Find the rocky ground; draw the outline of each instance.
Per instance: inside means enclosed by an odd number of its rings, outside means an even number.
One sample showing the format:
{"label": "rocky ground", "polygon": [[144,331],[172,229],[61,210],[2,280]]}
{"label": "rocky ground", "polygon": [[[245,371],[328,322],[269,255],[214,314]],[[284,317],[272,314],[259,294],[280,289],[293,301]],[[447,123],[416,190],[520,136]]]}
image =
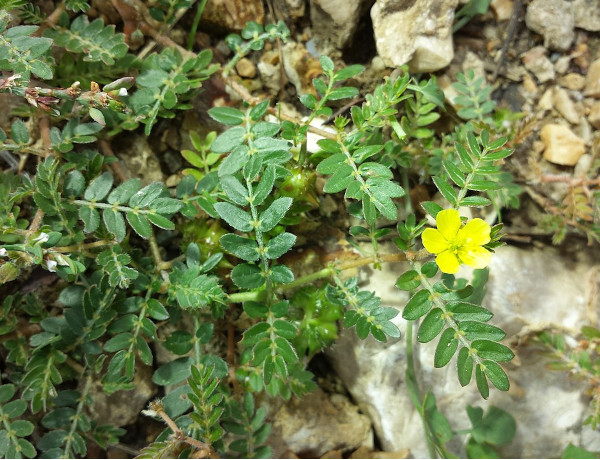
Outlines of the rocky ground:
{"label": "rocky ground", "polygon": [[[596,0],[493,0],[486,14],[475,16],[453,34],[454,15],[460,0],[266,0],[209,0],[196,41],[201,46],[212,46],[217,60],[225,61],[229,52],[222,39],[228,31],[239,31],[249,19],[259,22],[284,19],[292,31],[292,40],[239,62],[235,69],[248,92],[294,102],[319,72],[318,56],[323,53],[347,64],[360,63],[366,65],[361,91],[369,91],[395,68],[407,64],[413,73],[434,72],[450,103],[453,97],[451,84],[457,73],[472,69],[492,86],[499,107],[524,114],[517,131],[516,152],[507,165],[524,191],[520,209],[506,214],[507,246],[500,249],[491,264],[486,304],[495,314],[495,323],[509,333],[506,342],[518,356],[507,368],[513,385],[509,393],[493,392],[485,404],[474,387],[460,388],[453,368],[432,369],[434,347],[428,344],[417,349],[422,386],[434,389],[440,407],[455,428],[468,427],[465,405],[497,405],[517,418],[517,437],[501,453],[507,457],[559,457],[569,442],[593,451],[600,451],[600,435],[582,422],[590,412],[585,384],[571,380],[566,373],[545,370],[543,357],[529,339],[536,331],[555,330],[576,337],[583,325],[598,327],[598,257],[596,196],[600,182],[596,175],[600,142],[600,2]],[[406,347],[403,339],[385,344],[358,340],[353,331],[344,333],[337,344],[310,364],[321,378],[321,390],[272,410],[274,457],[381,458],[428,457],[421,421],[410,400],[404,381]],[[179,155],[185,138],[166,131],[158,139],[132,138],[123,146],[122,163],[148,181],[163,180],[174,185],[179,178],[169,175],[182,169],[184,161]],[[400,264],[388,265],[374,275],[367,271],[361,273],[365,288],[376,291],[386,305],[402,308],[407,300],[393,285],[405,268]],[[141,384],[134,401],[101,401],[118,425],[132,424],[155,390]],[[240,97],[224,88],[208,86],[206,97],[185,115],[184,129],[202,119],[208,103]],[[170,36],[181,43],[187,39],[186,18],[182,18]],[[461,438],[450,445],[457,456],[465,456]],[[145,419],[150,440],[154,427]],[[397,323],[402,331],[405,322],[398,316]]]}
{"label": "rocky ground", "polygon": [[[241,62],[237,69],[250,89],[290,95],[304,90],[314,75],[315,61],[321,51],[342,59],[348,64],[360,62],[368,67],[363,82],[367,90],[396,67],[407,63],[412,72],[435,72],[448,100],[453,98],[451,84],[457,73],[472,69],[494,87],[493,96],[501,106],[523,114],[516,151],[508,166],[524,189],[521,208],[507,216],[508,245],[497,252],[491,266],[486,303],[494,311],[496,323],[508,332],[507,342],[518,356],[508,369],[513,384],[509,393],[494,392],[485,406],[474,387],[460,388],[452,367],[443,370],[432,369],[434,346],[423,346],[418,351],[422,385],[434,389],[440,407],[456,428],[468,426],[466,404],[487,407],[487,404],[499,405],[517,419],[517,433],[514,441],[502,451],[503,457],[558,457],[570,442],[593,451],[600,450],[600,436],[583,422],[589,413],[585,384],[575,382],[564,373],[548,371],[538,349],[528,339],[540,330],[555,330],[577,337],[582,325],[598,326],[598,242],[593,242],[597,210],[591,199],[589,210],[576,195],[591,197],[597,192],[596,164],[600,146],[600,3],[597,0],[492,0],[488,13],[476,16],[454,35],[451,31],[458,0],[301,0],[272,1],[275,18],[287,18],[295,28],[294,40],[282,47],[281,54],[275,48],[255,61]],[[325,367],[333,365],[335,376],[327,378],[348,392],[345,396],[324,385],[325,390],[306,397],[301,403],[292,401],[274,414],[275,456],[429,457],[418,413],[414,409],[404,383],[405,345],[403,339],[395,343],[360,342],[353,333],[346,333],[321,359]],[[375,276],[363,272],[365,285],[382,296],[385,304],[402,308],[406,301],[392,285],[406,267],[389,265]],[[562,246],[552,245],[563,239],[552,218],[567,215],[570,203],[573,211],[566,220],[589,223],[589,226],[568,225]],[[464,457],[464,438],[452,443],[453,452]]]}

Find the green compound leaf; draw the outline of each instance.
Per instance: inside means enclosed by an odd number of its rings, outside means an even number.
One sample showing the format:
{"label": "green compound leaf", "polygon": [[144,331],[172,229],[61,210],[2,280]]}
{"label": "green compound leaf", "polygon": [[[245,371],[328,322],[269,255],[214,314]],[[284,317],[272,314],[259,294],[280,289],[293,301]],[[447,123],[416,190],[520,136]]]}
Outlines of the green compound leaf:
{"label": "green compound leaf", "polygon": [[434,366],[437,368],[441,368],[448,364],[451,359],[456,351],[458,346],[458,340],[455,336],[455,331],[451,328],[447,328],[442,334],[436,348],[434,359]]}
{"label": "green compound leaf", "polygon": [[469,384],[472,376],[474,362],[472,357],[469,352],[468,348],[462,347],[459,352],[457,358],[457,362],[458,378],[459,382],[463,387]]}
{"label": "green compound leaf", "polygon": [[281,220],[285,215],[293,203],[293,199],[289,197],[283,197],[275,200],[271,204],[266,210],[261,213],[259,217],[260,225],[259,227],[262,232],[267,232],[273,229]]}
{"label": "green compound leaf", "polygon": [[402,314],[402,318],[409,320],[415,320],[426,314],[432,306],[432,302],[431,300],[429,291],[424,289],[417,292],[409,301],[405,307]]}
{"label": "green compound leaf", "polygon": [[443,328],[444,324],[443,313],[440,308],[433,308],[427,315],[423,320],[419,328],[417,336],[418,342],[425,343],[429,342],[439,335]]}
{"label": "green compound leaf", "polygon": [[222,248],[240,258],[247,261],[254,261],[259,260],[260,256],[256,242],[252,239],[233,234],[227,234],[220,238],[220,242]]}

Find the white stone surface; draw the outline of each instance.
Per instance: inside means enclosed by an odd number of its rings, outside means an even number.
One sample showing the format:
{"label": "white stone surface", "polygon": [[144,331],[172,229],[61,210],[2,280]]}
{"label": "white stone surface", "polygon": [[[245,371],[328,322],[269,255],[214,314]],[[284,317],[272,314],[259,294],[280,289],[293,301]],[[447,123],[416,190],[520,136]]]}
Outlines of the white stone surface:
{"label": "white stone surface", "polygon": [[[506,246],[498,249],[492,260],[484,305],[495,314],[490,323],[503,328],[508,333],[505,342],[516,353],[516,359],[504,366],[511,380],[511,390],[506,393],[491,389],[489,402],[483,401],[473,383],[462,389],[458,383],[454,361],[442,369],[433,369],[433,356],[437,339],[431,343],[418,345],[416,349],[417,365],[422,387],[433,390],[440,408],[456,430],[470,427],[465,410],[467,404],[479,406],[485,410],[491,404],[507,410],[517,421],[517,432],[514,442],[501,451],[504,458],[556,458],[569,442],[591,449],[598,449],[598,438],[586,428],[582,429],[588,403],[582,384],[569,379],[566,373],[546,370],[544,357],[528,341],[529,334],[547,328],[575,333],[584,325],[597,323],[598,300],[592,294],[597,285],[596,253],[577,251],[581,260],[575,260],[573,253],[550,247],[542,249],[522,249]],[[329,354],[335,369],[358,404],[371,416],[376,433],[384,450],[391,451],[409,448],[414,458],[428,458],[421,420],[411,404],[404,380],[406,350],[404,343],[405,321],[399,316],[395,319],[404,337],[382,344],[370,339],[361,342],[352,330],[344,332]],[[402,309],[407,301],[406,293],[395,290],[394,284],[398,276],[406,270],[406,264],[385,265],[383,271],[370,274],[364,289],[374,290],[382,299],[384,305]],[[451,447],[454,453],[464,457],[461,444],[454,442]]]}
{"label": "white stone surface", "polygon": [[566,51],[573,44],[575,21],[573,3],[565,0],[532,0],[527,7],[526,22],[528,28],[544,37],[544,46],[557,51]]}
{"label": "white stone surface", "polygon": [[453,57],[452,25],[455,11],[459,0],[413,0],[400,2],[393,0],[377,0],[371,10],[371,14],[378,53],[389,67],[397,67],[408,63],[411,72],[432,72],[445,67],[450,63]]}

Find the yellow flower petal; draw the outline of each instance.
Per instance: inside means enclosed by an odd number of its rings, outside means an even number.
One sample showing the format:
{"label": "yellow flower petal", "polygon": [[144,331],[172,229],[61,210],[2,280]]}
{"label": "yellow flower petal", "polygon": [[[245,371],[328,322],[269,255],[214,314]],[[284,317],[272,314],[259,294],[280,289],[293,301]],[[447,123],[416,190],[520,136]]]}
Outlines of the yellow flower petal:
{"label": "yellow flower petal", "polygon": [[461,262],[473,268],[480,269],[484,268],[488,266],[491,260],[492,254],[486,249],[480,246],[462,246],[458,252],[458,256]]}
{"label": "yellow flower petal", "polygon": [[427,251],[433,254],[437,254],[446,250],[449,246],[448,242],[438,230],[430,228],[427,228],[422,235],[422,242]]}
{"label": "yellow flower petal", "polygon": [[455,238],[459,230],[461,223],[460,215],[457,210],[451,209],[441,211],[437,214],[436,219],[437,228],[444,238],[449,241],[454,238]]}
{"label": "yellow flower petal", "polygon": [[466,246],[473,245],[482,245],[488,243],[490,240],[490,235],[491,227],[483,219],[475,218],[468,222],[463,228],[458,231],[458,239],[462,240]]}
{"label": "yellow flower petal", "polygon": [[444,251],[436,256],[436,263],[439,267],[442,272],[450,274],[454,274],[458,272],[460,264],[458,259],[455,254],[449,251]]}

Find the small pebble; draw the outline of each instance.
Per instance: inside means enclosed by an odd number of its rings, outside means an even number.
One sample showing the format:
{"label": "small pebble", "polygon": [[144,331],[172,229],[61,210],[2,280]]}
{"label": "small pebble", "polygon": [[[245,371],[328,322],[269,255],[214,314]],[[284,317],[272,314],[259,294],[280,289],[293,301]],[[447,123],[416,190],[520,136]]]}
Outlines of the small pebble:
{"label": "small pebble", "polygon": [[555,88],[553,96],[553,102],[554,106],[559,113],[568,121],[572,124],[578,124],[580,119],[580,115],[576,109],[575,104],[569,96],[566,90],[561,88]]}
{"label": "small pebble", "polygon": [[591,107],[588,116],[588,120],[591,125],[596,129],[600,129],[600,102],[595,102]]}
{"label": "small pebble", "polygon": [[587,96],[591,96],[596,98],[600,98],[600,59],[599,59],[592,62],[588,70],[585,82],[585,86],[584,93]]}
{"label": "small pebble", "polygon": [[540,83],[544,83],[555,78],[555,73],[553,64],[546,55],[547,51],[545,47],[540,46],[530,49],[521,56],[525,68],[535,75],[535,76]]}
{"label": "small pebble", "polygon": [[575,73],[570,73],[565,75],[559,79],[559,84],[565,88],[578,91],[583,89],[585,84],[585,77],[579,74]]}
{"label": "small pebble", "polygon": [[247,78],[254,78],[257,72],[255,64],[247,58],[241,58],[236,65],[236,70],[238,74],[242,77]]}
{"label": "small pebble", "polygon": [[574,134],[567,126],[555,124],[547,124],[542,129],[541,134],[541,138],[545,148],[543,156],[547,161],[556,164],[568,166],[574,166],[585,151],[584,140]]}

